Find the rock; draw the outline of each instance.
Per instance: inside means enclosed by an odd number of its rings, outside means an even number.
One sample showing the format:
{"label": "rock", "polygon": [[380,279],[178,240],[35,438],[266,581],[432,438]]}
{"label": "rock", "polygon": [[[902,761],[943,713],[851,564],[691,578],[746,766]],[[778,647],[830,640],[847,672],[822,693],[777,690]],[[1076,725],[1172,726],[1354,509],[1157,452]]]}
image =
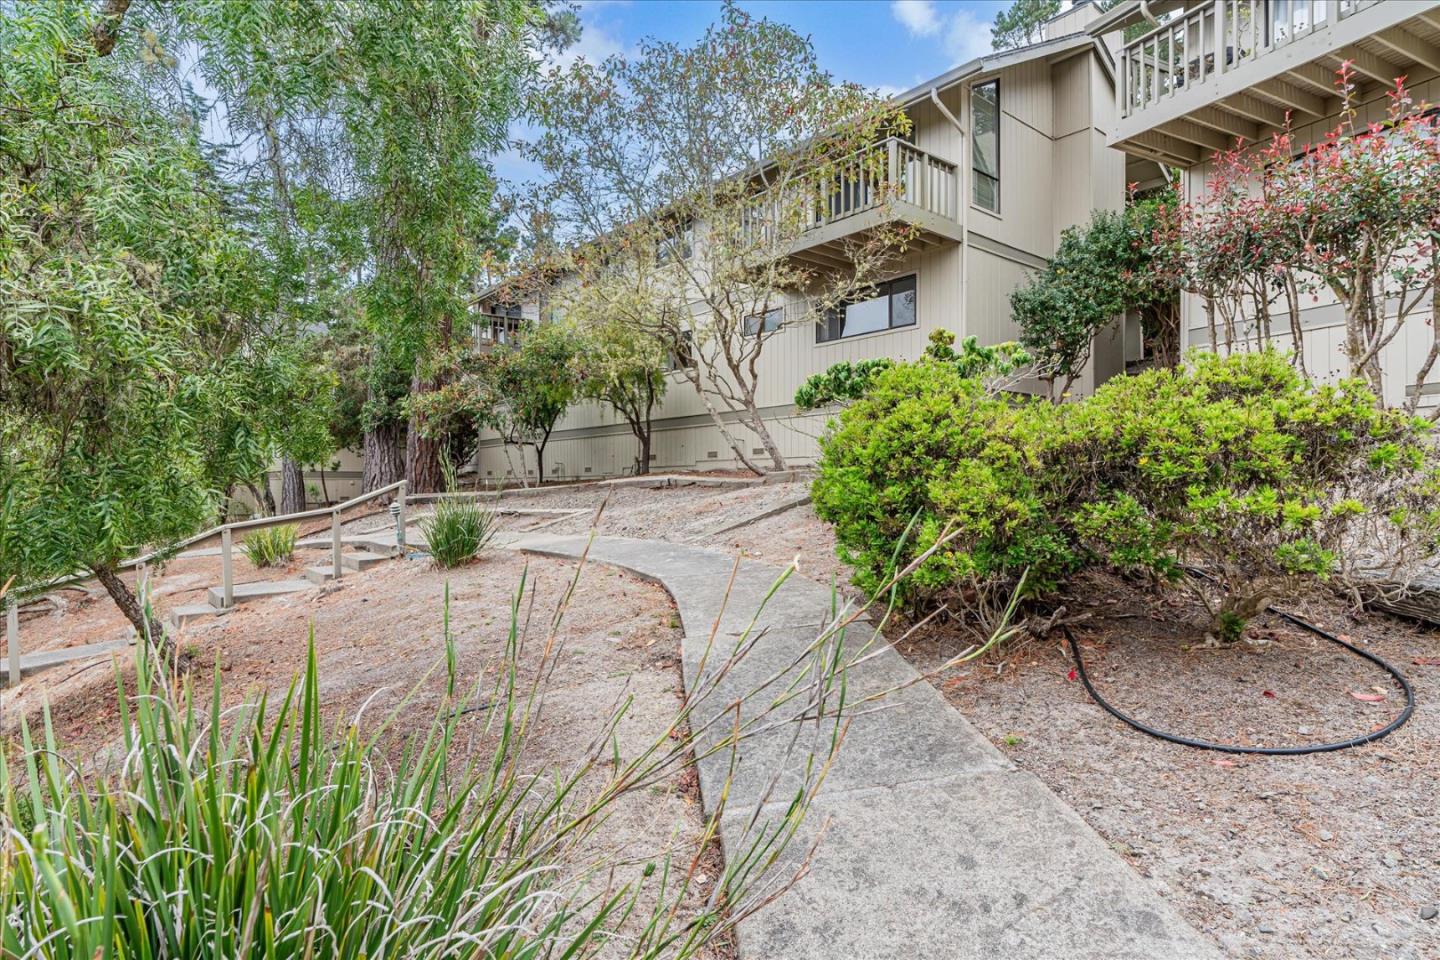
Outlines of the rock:
{"label": "rock", "polygon": [[1328,881],[1330,878],[1328,873],[1320,866],[1316,865],[1311,867],[1312,874],[1323,881]]}
{"label": "rock", "polygon": [[1307,736],[1311,734],[1311,729],[1308,727],[1302,726],[1297,728],[1297,733],[1302,736]]}
{"label": "rock", "polygon": [[1382,861],[1387,868],[1393,869],[1399,866],[1399,859],[1393,852],[1387,852],[1382,857]]}
{"label": "rock", "polygon": [[1261,923],[1258,927],[1258,932],[1263,935],[1272,935],[1276,933],[1276,929],[1271,924],[1265,923]]}
{"label": "rock", "polygon": [[1420,920],[1434,920],[1440,913],[1440,906],[1434,905],[1428,905],[1421,908],[1420,915]]}
{"label": "rock", "polygon": [[1317,835],[1322,842],[1329,842],[1333,840],[1333,835],[1330,831],[1321,829]]}

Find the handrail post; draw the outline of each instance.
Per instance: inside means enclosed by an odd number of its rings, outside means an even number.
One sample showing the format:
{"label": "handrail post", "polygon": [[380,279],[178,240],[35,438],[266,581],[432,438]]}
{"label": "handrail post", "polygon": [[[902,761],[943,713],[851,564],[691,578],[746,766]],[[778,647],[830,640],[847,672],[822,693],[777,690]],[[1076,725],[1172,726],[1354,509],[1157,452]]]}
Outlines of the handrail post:
{"label": "handrail post", "polygon": [[401,481],[396,501],[398,508],[396,515],[396,538],[398,553],[402,559],[406,553],[406,518],[405,509],[408,486],[405,481]]}
{"label": "handrail post", "polygon": [[227,525],[221,530],[222,542],[221,554],[222,568],[222,609],[229,609],[233,604],[233,563],[232,558],[233,536],[232,529]]}
{"label": "handrail post", "polygon": [[342,557],[341,524],[338,510],[333,510],[331,517],[333,577],[338,580],[343,576]]}
{"label": "handrail post", "polygon": [[12,597],[6,600],[6,628],[7,640],[8,684],[13,689],[21,681],[18,607],[18,602]]}

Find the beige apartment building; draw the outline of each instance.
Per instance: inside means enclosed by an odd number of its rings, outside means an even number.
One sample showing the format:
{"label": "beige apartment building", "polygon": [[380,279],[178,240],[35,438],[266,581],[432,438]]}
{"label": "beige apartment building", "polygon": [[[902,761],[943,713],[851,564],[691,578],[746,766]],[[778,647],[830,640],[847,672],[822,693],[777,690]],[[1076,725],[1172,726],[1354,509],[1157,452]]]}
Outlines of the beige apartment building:
{"label": "beige apartment building", "polygon": [[[1419,104],[1440,105],[1440,3],[1428,0],[1148,0],[1129,0],[1086,25],[1092,36],[1105,37],[1116,55],[1117,107],[1108,143],[1129,156],[1156,161],[1181,172],[1182,196],[1200,199],[1216,167],[1215,152],[1233,148],[1237,138],[1262,145],[1289,122],[1296,151],[1321,140],[1340,122],[1342,101],[1336,89],[1337,70],[1347,61],[1355,73],[1360,125],[1386,120],[1388,91],[1401,76]],[[1314,377],[1335,378],[1347,373],[1343,307],[1326,293],[1302,308],[1303,353],[1307,371]],[[1434,318],[1424,309],[1412,315],[1381,354],[1387,405],[1403,402],[1432,343]],[[1202,300],[1189,294],[1181,296],[1183,347],[1206,347],[1210,340]],[[1440,404],[1440,373],[1420,387],[1422,410]],[[1270,343],[1292,350],[1288,321],[1274,325]],[[1260,341],[1253,315],[1240,326],[1249,347]]]}
{"label": "beige apartment building", "polygon": [[[831,322],[785,324],[763,348],[759,402],[784,455],[797,465],[813,460],[828,413],[802,414],[793,407],[794,392],[805,378],[843,360],[917,357],[936,327],[992,343],[1016,338],[1008,295],[1053,254],[1063,229],[1085,221],[1093,210],[1121,208],[1128,183],[1144,188],[1162,183],[1162,167],[1179,172],[1183,195],[1198,198],[1214,168],[1212,156],[1236,142],[1261,143],[1290,119],[1299,143],[1320,139],[1340,116],[1333,76],[1343,60],[1361,76],[1364,120],[1383,116],[1386,86],[1403,74],[1419,99],[1440,104],[1440,3],[1433,0],[1126,0],[1106,12],[1081,1],[1045,25],[1042,43],[976,58],[897,97],[914,124],[908,139],[882,143],[911,174],[904,195],[885,207],[853,204],[817,222],[796,256],[835,257],[845,236],[871,227],[876,216],[899,217],[919,228],[924,241],[909,252],[874,297]],[[634,470],[637,444],[623,420],[599,403],[573,407],[554,432],[546,452],[546,480],[622,475]],[[733,468],[734,458],[688,382],[676,372],[654,419],[651,469]],[[1312,376],[1337,376],[1347,369],[1340,306],[1323,298],[1304,309],[1305,357]],[[1431,317],[1415,317],[1384,353],[1387,402],[1402,399],[1431,341]],[[1137,325],[1121,318],[1099,338],[1077,392],[1085,393],[1141,357]],[[542,316],[538,303],[504,304],[494,292],[480,301],[477,333],[482,346],[502,346]],[[495,435],[485,435],[473,465],[480,480],[495,483],[535,482],[533,453],[505,447]],[[1209,337],[1199,299],[1182,297],[1183,347],[1206,346]],[[358,461],[347,454],[331,486],[358,493]],[[1424,403],[1440,404],[1440,382],[1420,388]],[[1253,320],[1244,332],[1256,343]]]}
{"label": "beige apartment building", "polygon": [[[1157,164],[1109,149],[1117,101],[1113,58],[1104,41],[1085,32],[1087,22],[1100,14],[1087,2],[1047,24],[1047,40],[1025,48],[986,55],[917,86],[897,98],[913,122],[910,137],[877,145],[891,153],[890,170],[906,169],[904,192],[891,204],[848,203],[817,222],[793,251],[820,264],[841,255],[844,238],[874,227],[876,216],[899,218],[919,229],[920,241],[910,246],[872,298],[825,322],[784,323],[765,344],[760,360],[759,406],[784,456],[797,464],[813,460],[828,413],[802,414],[793,407],[794,390],[808,377],[840,361],[877,357],[916,358],[936,327],[991,343],[1015,339],[1017,331],[1010,319],[1009,293],[1053,254],[1062,229],[1087,220],[1092,210],[1121,207],[1128,174],[1153,180],[1160,175]],[[545,454],[546,480],[620,475],[634,470],[637,443],[624,421],[602,404],[588,403],[572,408],[553,433]],[[651,469],[734,468],[736,460],[689,382],[674,372],[663,403],[654,416]],[[480,479],[500,484],[536,480],[533,455],[486,435],[474,462]],[[496,294],[481,301],[480,341],[495,343],[510,335],[516,322],[541,320],[538,304],[502,304]],[[1124,369],[1120,323],[1098,345],[1081,391]],[[750,433],[736,424],[735,436],[748,442]]]}

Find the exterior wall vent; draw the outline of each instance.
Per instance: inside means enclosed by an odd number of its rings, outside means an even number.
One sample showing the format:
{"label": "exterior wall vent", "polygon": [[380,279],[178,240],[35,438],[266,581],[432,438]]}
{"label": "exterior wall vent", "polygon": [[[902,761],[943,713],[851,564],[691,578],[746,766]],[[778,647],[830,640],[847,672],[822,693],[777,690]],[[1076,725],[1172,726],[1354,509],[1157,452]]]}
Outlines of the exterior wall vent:
{"label": "exterior wall vent", "polygon": [[762,455],[765,453],[765,449],[762,447],[752,447],[752,455]]}
{"label": "exterior wall vent", "polygon": [[718,451],[707,451],[707,459],[718,459]]}
{"label": "exterior wall vent", "polygon": [[587,465],[584,469],[584,473],[588,474],[592,472],[592,467]]}
{"label": "exterior wall vent", "polygon": [[658,455],[653,453],[649,454],[649,461],[654,462],[658,460]]}

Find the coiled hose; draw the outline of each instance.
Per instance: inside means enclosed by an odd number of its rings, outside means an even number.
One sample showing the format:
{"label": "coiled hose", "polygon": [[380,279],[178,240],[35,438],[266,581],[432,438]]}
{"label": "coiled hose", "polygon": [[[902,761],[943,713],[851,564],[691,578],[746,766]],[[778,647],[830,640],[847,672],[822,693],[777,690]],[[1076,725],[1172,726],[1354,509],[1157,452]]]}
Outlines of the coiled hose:
{"label": "coiled hose", "polygon": [[1383,728],[1347,740],[1300,746],[1262,747],[1220,743],[1181,736],[1157,729],[1124,713],[1104,699],[1094,687],[1088,675],[1078,644],[1068,626],[1061,627],[1069,643],[1079,678],[1090,696],[1101,708],[1136,730],[1165,741],[1195,748],[1234,754],[1251,754],[1271,756],[1291,756],[1336,751],[1380,740],[1396,730],[1409,720],[1415,709],[1415,697],[1410,683],[1398,669],[1380,657],[1357,647],[1347,641],[1292,614],[1272,608],[1268,611],[1299,627],[1321,637],[1378,666],[1389,674],[1405,695],[1405,706],[1399,715]]}

